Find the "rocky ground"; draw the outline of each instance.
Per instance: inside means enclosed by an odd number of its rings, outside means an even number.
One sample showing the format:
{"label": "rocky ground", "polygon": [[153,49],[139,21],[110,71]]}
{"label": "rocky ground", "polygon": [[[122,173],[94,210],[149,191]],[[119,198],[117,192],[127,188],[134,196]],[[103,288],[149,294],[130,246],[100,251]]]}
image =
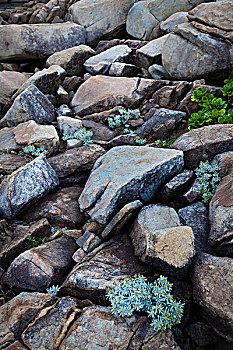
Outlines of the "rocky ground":
{"label": "rocky ground", "polygon": [[[193,93],[200,86],[217,97],[221,95],[224,78],[228,77],[233,67],[233,0],[216,1],[154,0],[137,1],[131,0],[52,0],[43,2],[31,1],[13,9],[5,9],[0,12],[0,302],[0,350],[21,350],[83,350],[152,350],[233,350],[233,123],[205,126],[189,131],[187,122],[191,114],[198,111],[198,105],[190,99]],[[139,273],[153,282],[161,273],[174,284],[173,294],[185,304],[184,315],[180,326],[164,332],[155,332],[146,316],[139,313],[127,318],[114,315],[106,296],[106,288],[112,288],[114,282]],[[220,167],[221,181],[209,205],[203,205],[195,171],[200,162],[214,159]],[[126,125],[115,125],[116,115],[131,115]],[[60,289],[56,295],[47,292],[48,288],[58,285]],[[81,128],[83,135],[76,134]]]}

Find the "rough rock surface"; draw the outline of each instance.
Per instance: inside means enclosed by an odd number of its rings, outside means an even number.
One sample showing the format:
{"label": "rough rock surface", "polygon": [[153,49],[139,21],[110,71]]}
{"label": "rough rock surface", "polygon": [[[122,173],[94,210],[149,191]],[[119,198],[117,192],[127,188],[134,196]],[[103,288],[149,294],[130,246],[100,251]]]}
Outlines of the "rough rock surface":
{"label": "rough rock surface", "polygon": [[4,72],[0,72],[0,106],[5,104],[10,101],[11,96],[16,92],[14,91],[18,90],[27,79],[25,75],[19,72],[3,71]]}
{"label": "rough rock surface", "polygon": [[22,122],[25,122],[32,119],[33,120],[40,124],[44,124],[52,122],[55,118],[55,112],[54,108],[52,104],[44,94],[34,85],[31,85],[23,91],[14,101],[11,107],[5,115],[0,121],[0,127],[7,126],[11,127],[16,125]]}
{"label": "rough rock surface", "polygon": [[167,35],[165,35],[160,38],[150,41],[145,45],[136,51],[136,61],[139,66],[144,68],[148,68],[149,66],[153,64],[159,63],[161,62],[162,54],[162,50],[164,43],[167,39]]}
{"label": "rough rock surface", "polygon": [[25,157],[13,154],[3,153],[4,154],[0,154],[0,173],[6,175],[8,175],[12,173],[12,172],[25,165],[32,160],[31,159],[31,158],[25,156]]}
{"label": "rough rock surface", "polygon": [[164,150],[147,147],[142,148],[140,147],[122,146],[114,148],[109,151],[95,163],[87,183],[79,199],[80,209],[86,211],[92,219],[100,223],[105,224],[120,209],[128,202],[139,199],[143,202],[146,202],[153,198],[162,184],[181,170],[183,165],[183,156],[181,152],[175,152],[172,150]]}
{"label": "rough rock surface", "polygon": [[21,290],[40,291],[40,292],[44,291],[49,287],[60,282],[71,266],[72,256],[77,248],[75,241],[71,238],[67,237],[62,237],[35,248],[33,248],[20,254],[10,265],[3,277],[3,283]]}
{"label": "rough rock surface", "polygon": [[43,154],[34,160],[28,163],[24,166],[20,168],[7,177],[0,185],[0,214],[5,217],[9,219],[13,218],[17,214],[22,210],[35,201],[47,193],[58,185],[59,181],[55,172],[49,164]]}
{"label": "rough rock surface", "polygon": [[203,315],[218,334],[232,342],[233,338],[233,302],[232,304],[233,296],[233,264],[232,259],[224,257],[218,257],[206,254],[202,254],[196,260],[193,279],[193,295],[196,303],[201,306]]}
{"label": "rough rock surface", "polygon": [[0,25],[0,61],[9,60],[39,59],[45,58],[56,52],[85,43],[86,33],[84,28],[74,23],[44,24],[27,24],[18,26],[14,24],[10,25]]}

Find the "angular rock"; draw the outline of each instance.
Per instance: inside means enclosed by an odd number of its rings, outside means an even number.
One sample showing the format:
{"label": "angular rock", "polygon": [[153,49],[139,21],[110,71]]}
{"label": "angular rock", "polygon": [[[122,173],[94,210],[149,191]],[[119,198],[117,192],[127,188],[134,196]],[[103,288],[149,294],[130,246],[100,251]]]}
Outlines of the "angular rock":
{"label": "angular rock", "polygon": [[148,72],[149,72],[153,79],[160,79],[162,80],[171,79],[171,77],[166,71],[163,67],[163,66],[157,64],[153,64],[148,68]]}
{"label": "angular rock", "polygon": [[14,101],[11,107],[5,115],[0,121],[0,127],[7,126],[11,126],[9,127],[15,126],[18,124],[32,119],[33,120],[40,124],[44,124],[52,122],[55,118],[55,112],[54,108],[52,104],[44,94],[40,92],[40,91],[35,85],[31,85],[23,91]]}
{"label": "angular rock", "polygon": [[57,115],[60,116],[73,116],[73,112],[72,111],[66,104],[61,105],[58,109],[57,107],[56,111]]}
{"label": "angular rock", "polygon": [[113,62],[115,63],[112,63],[110,68],[109,70],[109,74],[110,76],[123,77],[132,77],[137,76],[137,74],[141,73],[141,69],[135,65],[131,64],[117,62]]}
{"label": "angular rock", "polygon": [[29,120],[28,122],[22,123],[13,128],[13,131],[16,143],[22,147],[28,144],[32,144],[38,147],[44,146],[44,147],[48,152],[48,154],[54,153],[58,150],[60,142],[59,141],[59,137],[55,128],[53,125],[41,125],[37,124],[34,120]]}
{"label": "angular rock", "polygon": [[106,0],[103,2],[100,0],[81,0],[70,6],[68,12],[69,14],[68,19],[85,27],[87,34],[87,43],[94,43],[106,36],[109,38],[114,38],[124,27],[126,22],[127,14],[134,0],[119,0],[116,2],[113,0]]}
{"label": "angular rock", "polygon": [[212,199],[210,205],[210,210],[209,215],[211,226],[211,230],[209,236],[209,242],[217,252],[219,255],[228,256],[232,257],[233,251],[233,172],[228,175],[224,177],[217,188],[213,198]]}
{"label": "angular rock", "polygon": [[224,257],[218,257],[203,253],[196,259],[193,278],[193,295],[195,302],[202,308],[202,314],[214,330],[222,337],[231,342],[233,341],[233,305],[232,301],[233,297],[233,264],[232,259]]}
{"label": "angular rock", "polygon": [[219,172],[219,176],[222,178],[227,175],[228,175],[233,172],[233,151],[228,151],[230,152],[224,152],[215,156],[214,159],[218,164],[220,168]]}
{"label": "angular rock", "polygon": [[58,185],[59,181],[55,172],[49,164],[43,154],[34,160],[28,163],[14,172],[10,175],[1,183],[0,188],[0,214],[4,217],[10,219],[12,218],[21,211],[47,193]]}
{"label": "angular rock", "polygon": [[[4,154],[0,154],[0,173],[5,175],[9,175],[10,174],[14,171],[21,167],[26,165],[27,163],[31,161],[31,158],[29,157],[23,157],[18,155],[5,153],[6,154],[2,153]],[[1,133],[0,131],[0,135],[1,137]]]}
{"label": "angular rock", "polygon": [[76,242],[85,253],[88,253],[92,251],[99,246],[102,242],[100,238],[96,235],[93,233],[89,231],[85,231],[85,232],[82,236],[78,238]]}
{"label": "angular rock", "polygon": [[94,140],[105,141],[109,141],[111,140],[115,137],[116,133],[112,130],[111,130],[106,126],[102,124],[89,120],[82,120],[82,123],[85,128],[93,133],[92,139]]}
{"label": "angular rock", "polygon": [[178,212],[179,218],[181,222],[184,226],[188,226],[192,228],[194,236],[194,240],[195,248],[197,252],[203,252],[210,253],[211,250],[208,244],[208,238],[210,227],[208,217],[208,210],[202,202],[196,202],[196,203],[181,209]]}
{"label": "angular rock", "polygon": [[59,225],[57,226],[61,227],[74,228],[76,227],[81,228],[82,224],[84,223],[85,219],[84,215],[80,211],[77,201],[83,189],[79,186],[72,186],[74,187],[63,188],[53,193],[49,194],[38,201],[36,207],[33,206],[28,208],[26,212],[23,216],[23,219],[28,222],[37,220],[41,218],[47,218],[51,224]]}
{"label": "angular rock", "polygon": [[143,208],[142,208],[137,217],[130,232],[130,237],[134,246],[135,254],[141,261],[151,265],[164,274],[174,276],[177,278],[184,278],[187,274],[188,269],[190,266],[195,253],[194,246],[194,236],[191,228],[186,226],[180,226],[179,218],[174,209],[166,206],[156,205],[149,205]]}
{"label": "angular rock", "polygon": [[174,29],[176,25],[183,23],[188,22],[188,17],[187,19],[188,12],[177,12],[170,16],[159,24],[160,30],[161,30],[163,34],[167,34],[171,33]]}
{"label": "angular rock", "polygon": [[122,62],[126,60],[129,56],[130,55],[132,50],[126,45],[117,45],[107,50],[102,52],[95,56],[90,57],[90,58],[85,61],[84,66],[87,71],[93,75],[102,74],[106,74],[109,69],[112,63],[117,62]]}
{"label": "angular rock", "polygon": [[161,62],[162,54],[162,50],[164,43],[167,39],[167,35],[164,35],[163,37],[149,41],[149,43],[145,45],[141,48],[136,51],[136,62],[140,67],[145,68],[147,69],[150,65],[159,63]]}
{"label": "angular rock", "polygon": [[233,151],[233,126],[230,124],[220,124],[218,125],[212,125],[203,127],[198,129],[194,129],[188,132],[181,136],[172,144],[171,148],[172,148],[184,151],[185,166],[192,169],[199,165],[199,161],[204,161],[212,159],[216,154],[225,152],[226,151]]}
{"label": "angular rock", "polygon": [[114,282],[124,278],[124,275],[131,276],[138,273],[148,274],[148,267],[141,264],[134,255],[132,245],[128,236],[125,233],[124,235],[120,235],[113,239],[103,244],[90,253],[85,256],[80,258],[80,260],[65,280],[62,286],[62,291],[79,298],[90,298],[94,300],[101,300],[104,296],[107,288],[113,288]]}
{"label": "angular rock", "polygon": [[[14,135],[13,128],[8,127],[4,127],[6,128],[0,129],[0,152],[9,152],[13,150],[14,151],[18,151],[22,148],[16,143]],[[1,119],[0,122],[1,124]]]}
{"label": "angular rock", "polygon": [[166,138],[170,135],[171,131],[177,127],[181,121],[181,120],[185,118],[186,114],[184,112],[178,111],[174,111],[166,109],[158,109],[149,120],[148,120],[140,127],[136,129],[135,133],[141,137],[144,138],[144,137],[149,138],[147,139],[154,138],[159,139]]}
{"label": "angular rock", "polygon": [[65,69],[69,77],[70,76],[76,75],[80,75],[85,72],[84,71],[83,63],[89,58],[94,55],[95,55],[95,51],[91,48],[88,46],[84,45],[80,45],[64,50],[55,53],[47,59],[46,64],[47,66],[58,65]]}
{"label": "angular rock", "polygon": [[[162,2],[158,0],[149,0],[147,1],[140,1],[135,3],[131,8],[128,14],[127,18],[126,27],[128,34],[136,38],[145,40],[149,40],[150,35],[154,27],[162,21],[166,19],[174,13],[182,11],[186,11],[190,10],[194,7],[203,2],[203,0],[192,0],[191,2],[186,0],[175,0],[171,6],[170,0],[166,0]],[[210,0],[206,1],[210,3]]]}
{"label": "angular rock", "polygon": [[81,120],[65,116],[62,115],[57,118],[57,123],[59,131],[61,135],[66,134],[72,134],[83,126]]}
{"label": "angular rock", "polygon": [[90,176],[79,199],[79,203],[81,211],[86,211],[93,220],[105,225],[124,205],[137,199],[146,202],[150,201],[156,194],[160,186],[181,170],[183,165],[183,156],[181,152],[175,152],[172,150],[158,149],[147,147],[133,146],[122,146],[113,148],[109,151],[95,163]]}
{"label": "angular rock", "polygon": [[47,24],[23,24],[19,26],[14,24],[8,25],[0,25],[0,61],[11,60],[15,60],[42,59],[47,57],[58,51],[70,48],[79,44],[85,44],[86,34],[85,29],[77,24],[67,22],[69,23]]}
{"label": "angular rock", "polygon": [[38,315],[34,321],[30,323],[23,333],[22,338],[25,345],[30,349],[58,349],[61,342],[66,335],[68,329],[74,320],[78,315],[78,311],[77,302],[73,299],[69,297],[64,297],[59,299],[55,304],[42,310]]}
{"label": "angular rock", "polygon": [[[55,303],[58,297],[50,294],[35,293],[31,293],[23,292],[12,299],[1,307],[0,320],[0,345],[1,349],[6,346],[14,342],[14,340],[18,339],[23,331],[34,318],[37,315],[38,311]],[[19,349],[21,350],[21,348],[15,348],[14,350]]]}
{"label": "angular rock", "polygon": [[9,285],[11,288],[24,289],[32,291],[44,291],[49,287],[60,283],[62,279],[69,270],[72,260],[73,253],[77,250],[77,246],[74,240],[68,237],[61,237],[36,248],[32,248],[19,255],[11,264],[3,276],[3,283]]}
{"label": "angular rock", "polygon": [[84,83],[80,87],[77,91],[72,100],[71,105],[75,113],[81,116],[103,111],[120,105],[129,108],[136,108],[142,100],[150,95],[157,84],[153,80],[137,78],[123,78],[103,76],[96,76],[89,79]]}
{"label": "angular rock", "polygon": [[48,161],[53,168],[56,172],[58,177],[62,178],[75,172],[79,172],[80,173],[87,170],[90,170],[93,166],[96,160],[106,152],[101,146],[97,145],[90,145],[88,146],[83,146],[76,149],[72,149],[53,157],[49,158]]}
{"label": "angular rock", "polygon": [[198,179],[195,179],[191,185],[189,187],[186,192],[183,193],[180,197],[180,201],[184,204],[186,205],[192,203],[200,198],[201,194],[201,190],[200,188]]}
{"label": "angular rock", "polygon": [[9,102],[9,101],[11,97],[23,84],[27,79],[27,77],[23,74],[18,72],[2,71],[4,72],[0,72],[0,105],[4,105]]}

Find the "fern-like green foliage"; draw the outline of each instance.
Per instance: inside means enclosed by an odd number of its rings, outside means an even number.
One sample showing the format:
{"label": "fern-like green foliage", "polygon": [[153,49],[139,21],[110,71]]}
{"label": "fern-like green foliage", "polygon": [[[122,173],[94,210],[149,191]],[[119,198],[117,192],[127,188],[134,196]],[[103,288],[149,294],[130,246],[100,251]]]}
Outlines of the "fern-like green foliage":
{"label": "fern-like green foliage", "polygon": [[33,237],[30,235],[28,235],[27,239],[26,237],[27,241],[25,244],[25,247],[27,250],[32,248],[37,247],[42,244],[44,244],[45,240],[45,236],[44,238],[40,238],[37,240]]}
{"label": "fern-like green foliage", "polygon": [[209,125],[220,124],[229,124],[233,123],[233,112],[232,108],[233,98],[233,74],[228,79],[224,80],[224,84],[222,92],[223,98],[216,98],[213,94],[209,94],[206,88],[199,88],[195,91],[193,93],[191,100],[197,102],[200,107],[203,108],[196,113],[193,113],[188,121],[188,126],[189,130]]}

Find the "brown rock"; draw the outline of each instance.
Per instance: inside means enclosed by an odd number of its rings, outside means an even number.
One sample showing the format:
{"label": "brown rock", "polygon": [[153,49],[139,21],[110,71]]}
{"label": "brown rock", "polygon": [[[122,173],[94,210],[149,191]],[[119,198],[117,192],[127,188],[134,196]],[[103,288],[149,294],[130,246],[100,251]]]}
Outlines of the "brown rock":
{"label": "brown rock", "polygon": [[19,89],[23,83],[27,80],[27,78],[24,74],[17,72],[4,71],[0,72],[0,105],[4,105],[9,102],[11,97],[15,92],[15,91]]}
{"label": "brown rock", "polygon": [[32,160],[30,159],[32,158],[25,156],[21,156],[13,154],[3,153],[4,154],[0,154],[0,173],[5,174],[7,175],[12,173],[12,172],[25,165]]}

